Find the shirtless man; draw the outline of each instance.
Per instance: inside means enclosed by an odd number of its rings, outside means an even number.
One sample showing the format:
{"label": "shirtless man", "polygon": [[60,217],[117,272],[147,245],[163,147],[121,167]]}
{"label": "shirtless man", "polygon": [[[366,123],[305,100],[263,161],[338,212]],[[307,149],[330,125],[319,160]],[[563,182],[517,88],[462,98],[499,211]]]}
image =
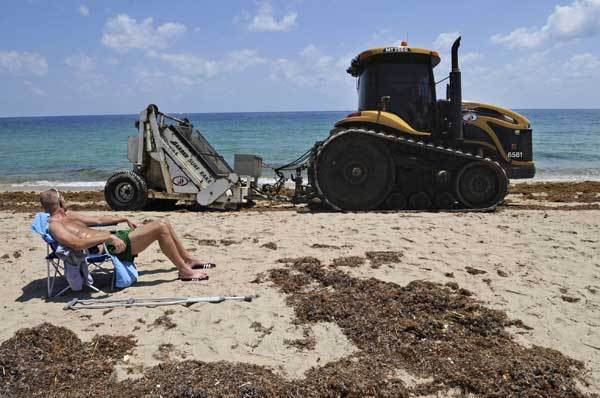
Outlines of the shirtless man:
{"label": "shirtless man", "polygon": [[[144,250],[154,241],[158,242],[163,253],[171,260],[178,270],[180,281],[196,281],[208,279],[208,274],[196,270],[215,267],[213,264],[193,256],[185,249],[168,221],[154,221],[138,227],[138,223],[126,217],[99,216],[101,217],[88,216],[67,210],[64,199],[56,188],[40,193],[40,201],[45,211],[50,214],[49,225],[49,231],[53,238],[61,244],[74,250],[82,250],[105,243],[110,253],[116,255],[120,260],[132,261],[135,256]],[[127,223],[131,230],[120,230],[112,234],[108,231],[96,230],[88,227],[92,226],[117,224],[122,222]]]}

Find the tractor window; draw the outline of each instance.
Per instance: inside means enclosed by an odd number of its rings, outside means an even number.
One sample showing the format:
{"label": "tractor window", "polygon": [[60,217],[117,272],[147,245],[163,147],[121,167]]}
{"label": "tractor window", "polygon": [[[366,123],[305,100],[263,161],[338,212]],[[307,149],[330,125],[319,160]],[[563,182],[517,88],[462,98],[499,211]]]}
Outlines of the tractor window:
{"label": "tractor window", "polygon": [[422,131],[432,131],[435,117],[435,95],[430,63],[387,63],[374,63],[366,67],[361,74],[358,88],[359,96],[359,110],[377,110],[380,106],[380,100],[382,96],[390,96],[391,100],[388,111],[400,116],[415,129]]}

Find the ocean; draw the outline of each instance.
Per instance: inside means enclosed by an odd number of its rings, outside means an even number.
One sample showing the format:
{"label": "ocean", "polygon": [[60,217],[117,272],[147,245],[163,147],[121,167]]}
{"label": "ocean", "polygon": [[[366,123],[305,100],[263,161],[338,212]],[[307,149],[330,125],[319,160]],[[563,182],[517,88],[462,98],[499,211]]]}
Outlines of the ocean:
{"label": "ocean", "polygon": [[[88,116],[22,117],[0,118],[0,185],[16,188],[21,186],[102,187],[107,177],[115,170],[132,168],[127,159],[127,136],[138,133],[134,126],[137,115],[94,115]],[[310,148],[315,141],[325,138],[336,120],[343,118],[351,111],[333,112],[308,112],[181,114],[176,116],[189,118],[215,148],[233,166],[234,153],[258,154],[268,165],[281,165],[296,158]],[[515,110],[527,117],[532,123],[534,135],[534,159],[537,169],[536,180],[600,180],[600,110]],[[266,169],[263,174],[268,178],[273,173]]]}

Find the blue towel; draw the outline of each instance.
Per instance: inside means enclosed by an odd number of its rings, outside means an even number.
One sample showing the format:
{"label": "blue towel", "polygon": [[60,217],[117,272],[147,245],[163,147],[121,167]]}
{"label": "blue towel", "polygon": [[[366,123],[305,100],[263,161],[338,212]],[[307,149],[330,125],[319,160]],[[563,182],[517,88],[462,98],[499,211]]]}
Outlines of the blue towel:
{"label": "blue towel", "polygon": [[52,237],[49,232],[49,221],[50,215],[47,213],[41,212],[35,214],[34,218],[30,227],[30,231],[37,233],[42,236],[42,238],[49,244],[57,243]]}
{"label": "blue towel", "polygon": [[120,288],[124,288],[130,286],[136,282],[138,278],[138,272],[136,267],[133,262],[123,261],[114,256],[110,255],[112,260],[115,272],[115,287]]}

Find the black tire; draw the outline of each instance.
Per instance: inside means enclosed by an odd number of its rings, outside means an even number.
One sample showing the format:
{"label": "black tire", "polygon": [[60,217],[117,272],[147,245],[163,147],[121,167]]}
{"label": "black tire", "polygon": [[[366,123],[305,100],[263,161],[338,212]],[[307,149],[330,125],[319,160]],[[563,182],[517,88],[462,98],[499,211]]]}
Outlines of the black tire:
{"label": "black tire", "polygon": [[399,192],[396,192],[389,195],[385,202],[386,206],[387,209],[394,210],[403,210],[407,208],[408,203],[407,199],[405,195]]}
{"label": "black tire", "polygon": [[455,200],[453,196],[453,195],[448,192],[440,192],[438,193],[437,193],[434,199],[434,204],[437,209],[447,210],[455,207]]}
{"label": "black tire", "polygon": [[358,132],[348,132],[337,137],[325,145],[318,157],[315,167],[315,174],[319,188],[325,200],[338,209],[353,211],[374,209],[381,205],[389,195],[393,187],[395,179],[395,170],[393,161],[387,147],[381,144],[377,139]]}
{"label": "black tire", "polygon": [[477,161],[466,164],[459,172],[456,180],[456,196],[461,203],[468,208],[479,209],[483,209],[495,207],[503,200],[507,192],[508,180],[504,171],[501,167],[493,163],[480,161]]}
{"label": "black tire", "polygon": [[144,208],[148,201],[148,192],[146,183],[143,177],[131,171],[120,171],[113,174],[107,181],[104,190],[105,199],[109,206],[114,210],[140,210]]}
{"label": "black tire", "polygon": [[416,210],[426,210],[432,208],[432,202],[429,196],[426,192],[420,191],[422,192],[417,192],[412,194],[409,198],[409,205],[411,209]]}

